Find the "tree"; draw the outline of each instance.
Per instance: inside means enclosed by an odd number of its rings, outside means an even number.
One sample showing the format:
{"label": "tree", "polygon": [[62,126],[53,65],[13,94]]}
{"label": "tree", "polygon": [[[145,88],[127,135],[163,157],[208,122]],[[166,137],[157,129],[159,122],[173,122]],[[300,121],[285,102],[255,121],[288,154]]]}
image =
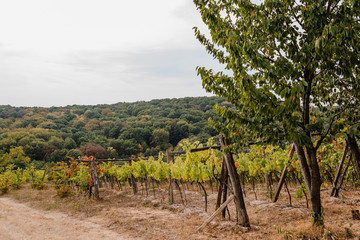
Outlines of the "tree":
{"label": "tree", "polygon": [[239,144],[245,145],[250,142],[278,142],[283,141],[294,142],[301,170],[311,199],[314,224],[323,226],[323,218],[320,193],[321,180],[316,152],[336,122],[358,97],[352,92],[358,87],[359,55],[359,16],[360,10],[359,1],[353,0],[336,1],[316,0],[288,0],[284,1],[266,0],[259,5],[247,0],[194,0],[195,5],[200,11],[203,21],[210,29],[211,41],[195,27],[195,36],[206,47],[207,51],[230,71],[232,75],[222,72],[215,73],[202,67],[197,68],[205,89],[231,102],[232,106],[217,107],[217,112],[227,119],[226,129],[219,124],[215,124],[216,129],[231,137]]}
{"label": "tree", "polygon": [[130,157],[132,155],[136,155],[138,152],[137,146],[138,146],[135,140],[133,139],[128,140],[120,139],[120,138],[110,142],[110,146],[116,150],[120,158]]}
{"label": "tree", "polygon": [[87,156],[93,156],[98,159],[103,159],[107,158],[108,153],[106,148],[102,147],[100,144],[92,143],[86,143],[86,144],[80,147],[79,150],[84,154]]}
{"label": "tree", "polygon": [[67,159],[68,153],[69,150],[65,149],[61,149],[63,150],[57,150],[53,151],[50,155],[46,160],[48,162],[62,162],[60,161],[68,162],[68,157]]}
{"label": "tree", "polygon": [[63,147],[70,150],[71,149],[73,149],[77,147],[77,145],[74,139],[73,139],[69,137],[67,137],[64,142]]}
{"label": "tree", "polygon": [[64,140],[62,138],[54,136],[51,136],[48,142],[49,145],[52,145],[57,147],[58,148],[62,148],[64,144]]}
{"label": "tree", "polygon": [[137,143],[141,143],[145,142],[148,144],[150,144],[150,140],[152,135],[151,131],[147,128],[135,127],[130,127],[126,128],[123,128],[123,130],[119,138],[124,139],[134,139]]}
{"label": "tree", "polygon": [[181,120],[177,122],[171,124],[170,133],[169,131],[170,136],[170,140],[169,140],[172,145],[175,146],[179,143],[178,142],[185,138],[188,138],[189,136],[189,132],[190,124],[183,120]]}
{"label": "tree", "polygon": [[154,129],[152,133],[152,146],[157,147],[155,146],[159,146],[161,148],[159,149],[166,150],[169,146],[170,148],[169,139],[169,132],[164,129]]}
{"label": "tree", "polygon": [[83,153],[78,149],[72,149],[67,152],[67,157],[70,157],[74,159],[77,159],[83,155]]}
{"label": "tree", "polygon": [[89,131],[99,130],[101,129],[100,125],[100,121],[96,119],[90,119],[92,120],[88,121],[84,127],[86,129]]}
{"label": "tree", "polygon": [[0,172],[4,171],[7,165],[9,164],[13,164],[17,167],[25,168],[28,163],[30,162],[30,158],[26,156],[22,146],[18,146],[20,147],[14,147],[9,150],[9,153],[3,152],[5,151],[0,151]]}

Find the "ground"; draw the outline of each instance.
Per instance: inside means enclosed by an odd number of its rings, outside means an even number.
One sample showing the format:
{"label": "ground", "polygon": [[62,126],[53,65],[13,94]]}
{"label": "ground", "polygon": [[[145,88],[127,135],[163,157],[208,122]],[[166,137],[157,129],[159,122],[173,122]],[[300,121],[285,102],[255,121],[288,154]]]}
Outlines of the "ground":
{"label": "ground", "polygon": [[185,195],[186,201],[183,205],[179,192],[175,190],[175,203],[169,205],[166,192],[157,190],[149,191],[147,196],[144,190],[133,196],[131,189],[125,187],[121,191],[113,189],[101,188],[100,193],[101,200],[97,202],[89,198],[84,194],[76,194],[60,199],[49,184],[44,190],[32,190],[28,184],[21,189],[0,195],[0,239],[137,239],[359,239],[360,233],[360,220],[353,220],[351,210],[360,209],[360,190],[350,187],[341,192],[341,198],[330,198],[330,189],[323,188],[322,192],[325,220],[325,229],[315,229],[311,227],[311,212],[306,206],[305,199],[293,199],[297,186],[291,186],[292,196],[292,206],[290,206],[286,192],[282,193],[277,203],[272,203],[263,187],[257,186],[257,200],[250,187],[246,189],[246,205],[252,227],[250,230],[239,226],[236,222],[234,204],[230,205],[230,218],[223,219],[219,216],[200,232],[196,229],[213,213],[217,194],[208,188],[209,198],[208,211],[204,212],[204,197],[196,186],[191,185],[182,187],[187,189]]}

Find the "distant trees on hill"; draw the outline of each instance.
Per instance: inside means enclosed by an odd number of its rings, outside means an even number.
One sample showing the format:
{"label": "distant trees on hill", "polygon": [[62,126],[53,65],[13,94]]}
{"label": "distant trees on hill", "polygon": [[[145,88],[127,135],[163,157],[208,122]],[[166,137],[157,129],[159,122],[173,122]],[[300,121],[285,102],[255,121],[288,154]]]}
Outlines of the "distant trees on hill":
{"label": "distant trees on hill", "polygon": [[127,157],[141,153],[148,155],[153,155],[159,152],[176,146],[179,141],[185,138],[191,138],[205,143],[208,138],[217,134],[207,123],[209,117],[220,120],[212,107],[216,104],[222,104],[224,100],[217,97],[198,97],[190,98],[153,100],[148,102],[120,103],[109,105],[53,107],[49,108],[37,107],[22,107],[0,106],[0,151],[9,152],[12,147],[22,146],[25,154],[33,160],[49,162],[66,160],[66,156],[78,157],[83,154],[94,155],[99,158],[114,157]]}

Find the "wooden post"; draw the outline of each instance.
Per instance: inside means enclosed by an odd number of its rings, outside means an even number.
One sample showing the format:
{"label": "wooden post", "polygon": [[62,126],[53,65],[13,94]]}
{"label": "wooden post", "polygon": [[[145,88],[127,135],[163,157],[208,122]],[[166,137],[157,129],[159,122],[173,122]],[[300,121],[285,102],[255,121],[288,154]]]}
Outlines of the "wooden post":
{"label": "wooden post", "polygon": [[34,187],[34,178],[33,171],[30,171],[30,173],[32,181],[32,187]]}
{"label": "wooden post", "polygon": [[337,185],[334,193],[334,197],[338,197],[339,195],[339,190],[341,189],[343,182],[345,176],[352,159],[352,155],[350,155],[349,159],[345,168],[344,171],[339,178],[338,185]]}
{"label": "wooden post", "polygon": [[48,169],[49,168],[46,168],[43,175],[42,179],[42,183],[43,182],[47,173]]}
{"label": "wooden post", "polygon": [[269,195],[271,200],[273,198],[273,194],[272,183],[271,179],[272,177],[272,172],[270,172],[270,174],[265,173],[264,176],[265,174],[265,180],[267,192]]}
{"label": "wooden post", "polygon": [[[227,169],[228,170],[231,183],[233,190],[235,201],[236,208],[238,213],[241,224],[245,227],[250,227],[250,224],[246,209],[245,202],[243,196],[242,189],[240,181],[239,176],[236,171],[235,164],[231,153],[225,153],[224,151],[224,156]],[[225,139],[222,135],[219,138],[222,147],[230,146],[230,142],[229,139]]]}
{"label": "wooden post", "polygon": [[216,210],[220,207],[221,203],[222,194],[223,190],[224,177],[225,165],[226,167],[225,162],[224,160],[223,160],[221,172],[220,178],[219,180],[218,193],[216,205],[215,211]]}
{"label": "wooden post", "polygon": [[[136,180],[132,173],[130,173],[130,181],[133,191],[134,195],[136,195],[138,191],[137,184]],[[130,167],[132,163],[132,160],[130,160],[129,163]]]}
{"label": "wooden post", "polygon": [[197,228],[197,232],[204,228],[204,227],[212,221],[215,217],[221,213],[234,198],[234,195],[232,195],[215,211],[198,229]]}
{"label": "wooden post", "polygon": [[[171,174],[170,172],[169,187],[169,203],[172,204],[174,203],[174,197],[172,183],[172,179]],[[167,163],[170,163],[171,159],[170,152],[169,150],[166,150]]]}
{"label": "wooden post", "polygon": [[[227,197],[227,190],[228,176],[228,172],[226,168],[225,158],[224,157],[223,161],[221,173],[220,180],[220,184],[219,184],[217,201],[216,205],[216,209],[218,209],[221,205],[221,203],[226,201]],[[225,207],[222,212],[222,215],[224,219],[225,217],[226,211],[226,207]]]}
{"label": "wooden post", "polygon": [[[226,173],[224,181],[223,188],[222,200],[223,204],[227,199],[228,189],[228,182],[229,182],[228,180],[229,178],[227,170],[226,171],[225,169]],[[225,207],[222,212],[223,219],[224,218],[226,217],[226,213],[227,207]],[[230,219],[230,215],[229,213],[229,217]]]}
{"label": "wooden post", "polygon": [[337,169],[336,175],[333,183],[333,187],[331,192],[331,196],[334,196],[335,192],[337,188],[338,182],[341,175],[342,170],[344,162],[345,162],[346,157],[348,149],[349,146],[347,141],[346,140],[345,144],[341,160],[340,161],[339,165]]}
{"label": "wooden post", "polygon": [[351,151],[354,167],[356,171],[355,171],[358,179],[359,185],[360,183],[360,151],[357,143],[356,138],[355,136],[351,136],[348,134],[347,133],[347,137]]}
{"label": "wooden post", "polygon": [[99,185],[97,175],[95,163],[95,159],[94,158],[91,162],[91,175],[93,180],[94,192],[94,198],[97,200],[99,200]]}
{"label": "wooden post", "polygon": [[[280,194],[280,192],[284,183],[287,173],[287,166],[288,162],[286,162],[281,175],[278,185],[273,198],[273,202],[275,202],[277,201]],[[295,149],[295,147],[293,143],[290,147],[289,152],[289,157],[288,161],[292,159],[294,155]]]}
{"label": "wooden post", "polygon": [[202,189],[204,193],[205,201],[205,212],[207,212],[207,202],[208,204],[207,197],[207,193],[205,188],[201,182],[198,182],[199,185]]}
{"label": "wooden post", "polygon": [[[269,195],[271,200],[273,196],[272,184],[271,177],[272,179],[272,175],[271,171],[270,174],[269,174],[265,172],[265,180],[267,192]],[[266,160],[266,153],[264,148],[262,148],[264,163]]]}

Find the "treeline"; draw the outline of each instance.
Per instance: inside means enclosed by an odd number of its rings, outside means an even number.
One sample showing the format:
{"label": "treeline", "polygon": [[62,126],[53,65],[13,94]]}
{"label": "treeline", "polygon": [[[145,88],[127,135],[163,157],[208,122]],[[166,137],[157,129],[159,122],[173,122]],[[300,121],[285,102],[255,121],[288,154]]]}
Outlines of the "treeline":
{"label": "treeline", "polygon": [[35,163],[39,165],[50,162],[66,161],[66,155],[76,158],[81,155],[92,155],[98,158],[124,158],[133,155],[156,155],[159,151],[174,148],[181,139],[188,138],[204,143],[211,137],[218,133],[207,124],[209,117],[220,120],[212,107],[216,104],[226,104],[225,100],[217,97],[187,97],[189,98],[153,100],[148,102],[120,103],[109,105],[82,106],[77,105],[62,107],[24,107],[0,106],[0,150],[4,153],[8,153],[12,148],[21,146],[28,157]]}

